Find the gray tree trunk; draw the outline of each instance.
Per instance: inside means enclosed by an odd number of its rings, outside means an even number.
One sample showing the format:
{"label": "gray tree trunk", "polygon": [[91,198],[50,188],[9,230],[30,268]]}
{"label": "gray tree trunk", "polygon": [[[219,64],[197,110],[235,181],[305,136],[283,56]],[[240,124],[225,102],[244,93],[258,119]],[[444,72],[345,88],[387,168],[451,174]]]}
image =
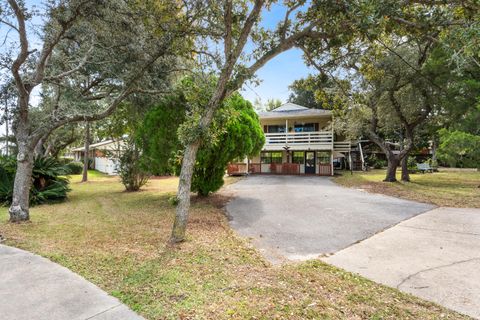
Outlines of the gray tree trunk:
{"label": "gray tree trunk", "polygon": [[5,96],[5,133],[6,141],[5,139],[6,147],[6,155],[8,158],[9,154],[9,127],[8,102],[7,93]]}
{"label": "gray tree trunk", "polygon": [[196,157],[200,142],[196,142],[187,146],[185,149],[179,181],[177,197],[179,201],[176,210],[176,216],[170,241],[174,243],[182,242],[185,237],[186,228],[188,220],[188,215],[190,204],[190,197],[191,183]]}
{"label": "gray tree trunk", "polygon": [[409,182],[410,180],[410,178],[408,170],[408,154],[407,154],[402,158],[401,163],[402,171],[401,175],[401,179],[402,181]]}
{"label": "gray tree trunk", "polygon": [[27,141],[22,141],[17,139],[18,148],[17,163],[17,168],[14,182],[14,186],[12,199],[12,203],[9,209],[10,221],[12,222],[29,221],[29,198],[32,179],[34,152],[33,148],[29,145]]}
{"label": "gray tree trunk", "polygon": [[437,166],[437,147],[438,141],[437,143],[437,138],[434,136],[432,140],[432,166]]}
{"label": "gray tree trunk", "polygon": [[89,157],[90,137],[90,123],[86,122],[85,134],[84,155],[84,165],[82,178],[81,182],[87,182],[88,180],[88,171]]}
{"label": "gray tree trunk", "polygon": [[[179,185],[177,194],[177,198],[179,202],[176,209],[176,214],[170,242],[175,243],[184,241],[190,205],[190,198],[191,182],[196,159],[197,152],[202,141],[201,140],[197,140],[187,145],[185,148],[181,171],[179,179]],[[215,113],[222,100],[224,99],[226,91],[225,88],[227,81],[226,79],[220,79],[217,89],[208,106],[205,114],[200,121],[199,128],[205,130],[210,127]]]}
{"label": "gray tree trunk", "polygon": [[388,154],[387,153],[387,157],[388,165],[385,179],[382,181],[387,182],[395,182],[397,181],[396,176],[396,171],[400,161],[398,157],[392,153]]}

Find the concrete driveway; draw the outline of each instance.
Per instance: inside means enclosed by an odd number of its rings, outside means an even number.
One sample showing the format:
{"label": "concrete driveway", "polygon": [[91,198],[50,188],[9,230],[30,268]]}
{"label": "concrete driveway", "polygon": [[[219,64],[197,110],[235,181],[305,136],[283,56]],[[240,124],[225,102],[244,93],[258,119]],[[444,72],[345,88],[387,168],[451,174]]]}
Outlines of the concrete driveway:
{"label": "concrete driveway", "polygon": [[272,176],[250,176],[225,188],[225,192],[232,193],[235,197],[226,207],[231,226],[243,236],[251,237],[266,257],[273,262],[284,259],[306,259],[338,251],[373,235],[406,219],[434,208],[431,205],[403,200],[397,198],[373,194],[358,190],[340,187],[326,177],[310,176]]}
{"label": "concrete driveway", "polygon": [[364,276],[373,280],[415,295],[476,318],[480,318],[480,209],[438,208],[405,221],[366,240],[342,250],[323,260],[329,263]]}

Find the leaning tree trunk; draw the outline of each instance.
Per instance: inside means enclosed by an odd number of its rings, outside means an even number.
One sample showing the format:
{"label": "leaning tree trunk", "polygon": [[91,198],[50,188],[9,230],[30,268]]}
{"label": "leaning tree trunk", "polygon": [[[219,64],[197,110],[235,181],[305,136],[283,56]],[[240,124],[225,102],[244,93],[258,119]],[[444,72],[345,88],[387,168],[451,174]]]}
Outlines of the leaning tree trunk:
{"label": "leaning tree trunk", "polygon": [[[174,224],[170,241],[172,243],[176,243],[184,241],[190,205],[190,196],[192,176],[196,160],[196,155],[202,141],[198,138],[186,146],[182,162],[182,166],[179,181],[179,185],[177,195],[178,202]],[[207,108],[205,115],[200,119],[199,129],[205,129],[209,128],[213,120],[214,115],[218,107],[225,96],[226,79],[224,79],[218,86],[216,94],[214,95]]]}
{"label": "leaning tree trunk", "polygon": [[179,201],[176,210],[176,216],[170,241],[174,243],[180,242],[184,240],[188,219],[188,215],[190,204],[190,198],[191,182],[197,153],[200,143],[198,141],[189,145],[185,149],[179,181],[179,184],[177,197]]}
{"label": "leaning tree trunk", "polygon": [[387,157],[388,165],[385,179],[382,181],[389,182],[395,182],[397,181],[396,176],[396,171],[398,166],[400,162],[400,160],[397,156],[392,153],[388,154],[387,153]]}
{"label": "leaning tree trunk", "polygon": [[402,170],[401,175],[401,180],[407,182],[411,181],[410,180],[410,178],[408,170],[408,154],[407,154],[402,158],[401,163]]}
{"label": "leaning tree trunk", "polygon": [[87,182],[88,180],[88,172],[89,156],[90,136],[90,123],[86,121],[85,135],[84,154],[84,162],[83,173],[81,182]]}
{"label": "leaning tree trunk", "polygon": [[12,222],[29,221],[29,199],[32,180],[32,174],[34,158],[34,148],[30,147],[27,141],[21,141],[17,140],[18,145],[17,166],[14,182],[14,185],[11,205],[9,209],[10,221]]}

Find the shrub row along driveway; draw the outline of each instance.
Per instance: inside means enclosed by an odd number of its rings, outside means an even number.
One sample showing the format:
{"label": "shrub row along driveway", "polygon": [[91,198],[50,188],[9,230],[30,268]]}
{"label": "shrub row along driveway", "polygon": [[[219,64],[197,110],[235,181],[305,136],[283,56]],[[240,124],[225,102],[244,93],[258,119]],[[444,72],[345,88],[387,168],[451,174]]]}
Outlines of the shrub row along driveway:
{"label": "shrub row along driveway", "polygon": [[226,206],[232,227],[244,236],[251,237],[267,258],[273,261],[284,258],[291,259],[305,259],[335,252],[361,240],[365,239],[401,221],[433,208],[433,206],[386,196],[373,194],[358,190],[343,188],[333,183],[329,178],[314,176],[251,176],[225,188],[226,192],[232,193],[236,197]]}

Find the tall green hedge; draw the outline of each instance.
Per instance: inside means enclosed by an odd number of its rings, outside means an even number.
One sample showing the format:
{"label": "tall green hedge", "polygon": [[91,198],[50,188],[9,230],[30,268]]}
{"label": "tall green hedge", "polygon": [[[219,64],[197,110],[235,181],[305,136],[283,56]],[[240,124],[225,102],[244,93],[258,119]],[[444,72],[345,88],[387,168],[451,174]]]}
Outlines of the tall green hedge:
{"label": "tall green hedge", "polygon": [[[228,98],[217,112],[211,128],[205,135],[201,146],[198,152],[192,180],[192,191],[204,196],[219,189],[223,184],[223,179],[228,163],[238,158],[254,155],[259,153],[265,141],[264,135],[257,115],[251,104],[237,93]],[[181,166],[183,147],[179,138],[179,128],[185,132],[199,130],[195,126],[196,114],[188,108],[189,104],[184,95],[171,95],[146,115],[143,125],[139,130],[139,138],[144,147],[145,164],[149,166],[148,171],[154,174],[178,173]]]}
{"label": "tall green hedge", "polygon": [[480,136],[457,130],[451,131],[444,128],[439,130],[440,144],[437,152],[439,160],[440,160],[452,167],[463,167],[476,168],[480,170]]}
{"label": "tall green hedge", "polygon": [[258,154],[261,150],[265,142],[265,137],[258,118],[250,102],[244,99],[238,93],[228,99],[222,109],[217,112],[217,117],[216,130],[220,133],[214,142],[205,141],[197,155],[197,161],[194,171],[192,182],[192,191],[197,192],[199,195],[206,196],[211,192],[215,192],[223,186],[225,171],[229,163],[238,158],[242,159],[246,157]]}
{"label": "tall green hedge", "polygon": [[178,127],[185,121],[186,113],[186,101],[183,95],[179,94],[175,94],[166,97],[155,107],[147,113],[142,124],[136,133],[137,144],[143,148],[143,162],[146,170],[152,174],[159,175],[173,174],[175,169],[172,160],[176,152],[181,148],[177,133]]}

